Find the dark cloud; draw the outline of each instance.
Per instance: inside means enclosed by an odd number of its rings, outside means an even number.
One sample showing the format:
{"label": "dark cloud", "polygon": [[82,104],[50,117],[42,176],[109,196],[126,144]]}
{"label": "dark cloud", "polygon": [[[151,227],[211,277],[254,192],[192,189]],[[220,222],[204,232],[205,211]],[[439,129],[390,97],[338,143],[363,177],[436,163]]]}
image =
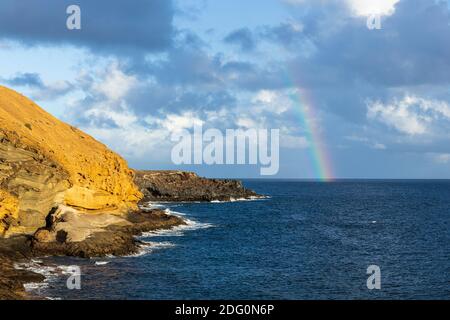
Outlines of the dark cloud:
{"label": "dark cloud", "polygon": [[[19,1],[13,0],[1,0],[0,5],[0,38],[19,40],[26,45],[59,44],[66,44],[77,45],[111,53],[138,51],[152,52],[166,49],[170,45],[173,32],[172,21],[174,9],[170,0],[133,0],[129,1],[115,0],[79,0],[75,1],[69,0],[23,0]],[[81,30],[67,30],[66,25],[66,8],[73,4],[79,5],[81,9]]]}
{"label": "dark cloud", "polygon": [[269,27],[267,26],[263,27],[259,34],[261,39],[269,40],[287,47],[294,45],[299,45],[301,41],[306,39],[305,35],[303,31],[303,25],[300,24],[296,25],[291,23],[282,23],[277,26]]}
{"label": "dark cloud", "polygon": [[[317,30],[317,19],[325,14],[320,14],[316,17],[305,17],[302,22],[305,27],[304,37],[312,41],[315,52],[310,58],[298,57],[297,62],[297,68],[308,71],[306,76],[312,85],[318,86],[322,83],[329,83],[323,75],[339,84],[342,80],[346,83],[363,82],[382,87],[411,86],[429,84],[448,83],[450,79],[450,41],[450,17],[447,5],[443,2],[438,2],[423,0],[399,1],[394,15],[382,18],[382,30],[368,30],[365,17],[358,17],[348,18],[345,23],[338,21],[332,29],[328,23]],[[283,40],[288,43],[290,36]]]}
{"label": "dark cloud", "polygon": [[150,114],[154,115],[160,111],[167,112],[177,113],[184,110],[189,110],[199,112],[218,110],[222,108],[233,108],[236,104],[236,97],[230,91],[218,88],[211,90],[199,90],[183,87],[175,88],[171,86],[164,86],[156,85],[154,86],[142,86],[131,91],[127,98],[127,101],[131,108],[137,115],[142,116]]}
{"label": "dark cloud", "polygon": [[255,63],[241,60],[236,60],[228,61],[221,52],[213,54],[208,52],[206,44],[194,34],[187,32],[179,33],[174,45],[161,59],[155,59],[151,61],[134,59],[128,67],[127,71],[133,73],[138,74],[144,78],[150,76],[163,86],[183,86],[193,88],[194,86],[197,90],[216,91],[214,90],[254,91],[262,89],[271,89],[280,88],[286,85],[278,66],[259,66]]}
{"label": "dark cloud", "polygon": [[27,86],[32,87],[43,88],[44,84],[39,74],[35,73],[20,73],[11,78],[3,79],[2,78],[2,82],[12,86]]}
{"label": "dark cloud", "polygon": [[53,100],[65,95],[73,90],[74,88],[73,84],[67,81],[61,81],[47,85],[41,78],[40,74],[36,73],[19,73],[14,76],[9,78],[0,78],[0,82],[12,87],[27,87],[33,90],[32,91],[31,98],[35,100]]}
{"label": "dark cloud", "polygon": [[249,28],[241,28],[230,33],[224,38],[224,42],[230,44],[237,45],[243,51],[251,51],[255,49],[257,43],[252,32]]}
{"label": "dark cloud", "polygon": [[425,86],[427,87],[426,97],[432,98],[434,90],[439,94],[442,86],[446,86],[450,81],[450,41],[450,18],[449,10],[446,2],[419,0],[399,1],[393,15],[382,17],[382,30],[369,30],[366,25],[366,17],[356,17],[348,12],[348,8],[339,1],[330,0],[327,6],[320,5],[314,1],[306,1],[304,6],[292,9],[297,28],[293,28],[292,24],[282,24],[272,27],[265,26],[260,34],[263,39],[282,46],[296,56],[289,61],[280,62],[293,85],[306,89],[315,99],[314,107],[338,115],[342,120],[366,124],[367,100],[375,100],[388,101],[400,93],[400,97],[406,92],[416,92]]}

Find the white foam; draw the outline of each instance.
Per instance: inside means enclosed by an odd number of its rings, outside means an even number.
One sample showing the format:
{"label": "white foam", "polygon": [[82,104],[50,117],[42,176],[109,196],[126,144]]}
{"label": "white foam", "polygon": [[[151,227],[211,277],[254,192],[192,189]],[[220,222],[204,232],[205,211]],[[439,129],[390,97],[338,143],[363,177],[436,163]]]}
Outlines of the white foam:
{"label": "white foam", "polygon": [[[17,269],[22,270],[26,270],[40,274],[44,276],[44,280],[41,282],[35,282],[25,283],[24,286],[25,291],[40,294],[41,290],[43,290],[49,287],[51,283],[56,281],[59,276],[64,275],[71,275],[72,266],[60,265],[45,265],[42,260],[32,259],[28,262],[20,263],[15,263],[14,266]],[[46,299],[53,300],[61,300],[57,297],[45,297]]]}
{"label": "white foam", "polygon": [[56,267],[58,268],[56,269],[60,270],[60,273],[64,275],[72,275],[74,270],[73,271],[73,266],[69,265],[60,265]]}
{"label": "white foam", "polygon": [[138,252],[127,256],[128,257],[139,257],[153,252],[156,250],[174,247],[176,245],[170,242],[157,242],[145,241],[141,241]]}
{"label": "white foam", "polygon": [[147,202],[147,203],[140,205],[141,209],[146,210],[157,209],[164,208],[164,205],[160,204],[162,203],[151,202]]}
{"label": "white foam", "polygon": [[[205,223],[199,222],[183,217],[184,225],[180,225],[173,227],[169,229],[161,229],[142,233],[141,238],[161,237],[182,236],[184,235],[186,231],[191,231],[200,229],[204,229],[214,227],[214,225],[209,223]],[[178,215],[180,214],[169,210],[171,215]]]}
{"label": "white foam", "polygon": [[231,199],[222,201],[218,200],[213,200],[208,203],[221,203],[238,202],[257,201],[269,199],[271,198],[268,196],[251,196],[247,198],[235,198],[231,197],[229,198]]}
{"label": "white foam", "polygon": [[[188,231],[214,227],[214,224],[198,222],[187,218],[185,213],[174,211],[164,205],[169,203],[171,207],[175,207],[180,206],[181,201],[176,203],[172,202],[149,202],[141,206],[142,209],[154,209],[152,208],[164,209],[165,214],[179,217],[183,220],[185,224],[173,227],[169,229],[160,229],[142,233],[141,236],[137,237],[141,242],[138,252],[127,256],[129,257],[139,257],[147,254],[159,249],[174,247],[175,244],[168,242],[159,242],[145,241],[144,239],[159,237],[174,237],[183,236],[187,230]],[[185,202],[189,204],[193,202]]]}
{"label": "white foam", "polygon": [[23,286],[26,292],[39,291],[48,287],[48,283],[46,282],[42,282],[40,283],[27,283],[23,284]]}
{"label": "white foam", "polygon": [[167,207],[164,211],[167,215],[171,215],[184,217],[186,214],[180,212],[174,211],[168,208]]}
{"label": "white foam", "polygon": [[31,291],[40,290],[48,287],[50,282],[54,281],[58,275],[57,268],[53,266],[42,265],[42,261],[33,259],[29,262],[21,263],[14,263],[14,267],[19,270],[26,270],[31,271],[35,273],[43,275],[45,277],[44,281],[40,282],[36,282],[24,283],[24,287],[27,292]]}

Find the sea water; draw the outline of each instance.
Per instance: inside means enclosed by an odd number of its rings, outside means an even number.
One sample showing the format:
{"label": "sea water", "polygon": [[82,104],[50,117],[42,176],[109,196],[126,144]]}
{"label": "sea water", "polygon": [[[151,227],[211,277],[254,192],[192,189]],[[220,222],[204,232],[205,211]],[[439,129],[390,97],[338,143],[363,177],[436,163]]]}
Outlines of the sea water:
{"label": "sea water", "polygon": [[[54,258],[42,258],[34,269],[42,268],[47,274],[52,267],[58,269],[71,265],[79,265],[82,271],[81,290],[68,290],[66,286],[67,275],[51,275],[43,286],[28,285],[30,292],[55,299],[450,299],[450,181],[337,181],[328,183],[315,181],[247,180],[244,185],[270,197],[262,200],[209,203],[158,204],[170,212],[188,220],[187,226],[143,234],[144,243],[139,254],[127,257],[115,257],[96,259]],[[381,274],[381,290],[369,290],[367,286],[367,268],[372,265],[380,266]]]}

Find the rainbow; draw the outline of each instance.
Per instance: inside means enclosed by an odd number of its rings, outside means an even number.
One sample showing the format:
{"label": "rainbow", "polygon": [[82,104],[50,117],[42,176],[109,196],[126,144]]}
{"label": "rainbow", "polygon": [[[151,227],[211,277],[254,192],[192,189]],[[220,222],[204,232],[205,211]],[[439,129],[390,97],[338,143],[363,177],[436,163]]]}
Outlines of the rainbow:
{"label": "rainbow", "polygon": [[312,97],[304,90],[295,86],[296,88],[295,93],[292,93],[290,97],[294,105],[293,106],[299,115],[300,120],[305,131],[306,138],[309,143],[311,160],[313,165],[316,178],[327,182],[335,180],[331,160],[325,147],[326,145],[322,136],[314,121],[316,117],[314,113],[313,102]]}

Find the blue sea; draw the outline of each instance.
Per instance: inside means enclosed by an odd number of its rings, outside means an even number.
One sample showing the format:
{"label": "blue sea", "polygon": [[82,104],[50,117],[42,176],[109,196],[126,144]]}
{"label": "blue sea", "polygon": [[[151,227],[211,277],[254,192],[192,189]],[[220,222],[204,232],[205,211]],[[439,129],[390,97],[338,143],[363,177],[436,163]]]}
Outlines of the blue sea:
{"label": "blue sea", "polygon": [[[48,279],[45,284],[37,286],[30,285],[30,290],[43,296],[62,299],[450,299],[450,181],[377,181],[350,180],[331,182],[280,180],[244,180],[245,186],[270,197],[262,200],[220,203],[158,204],[173,214],[181,215],[190,221],[187,227],[147,234],[141,239],[148,243],[139,255],[86,260],[71,258],[42,258],[35,267],[47,266]],[[66,286],[67,275],[63,273],[56,276],[51,272],[69,265],[79,265],[82,271],[81,290],[68,290]],[[369,290],[367,286],[367,267],[375,264],[381,269],[381,290]]]}

